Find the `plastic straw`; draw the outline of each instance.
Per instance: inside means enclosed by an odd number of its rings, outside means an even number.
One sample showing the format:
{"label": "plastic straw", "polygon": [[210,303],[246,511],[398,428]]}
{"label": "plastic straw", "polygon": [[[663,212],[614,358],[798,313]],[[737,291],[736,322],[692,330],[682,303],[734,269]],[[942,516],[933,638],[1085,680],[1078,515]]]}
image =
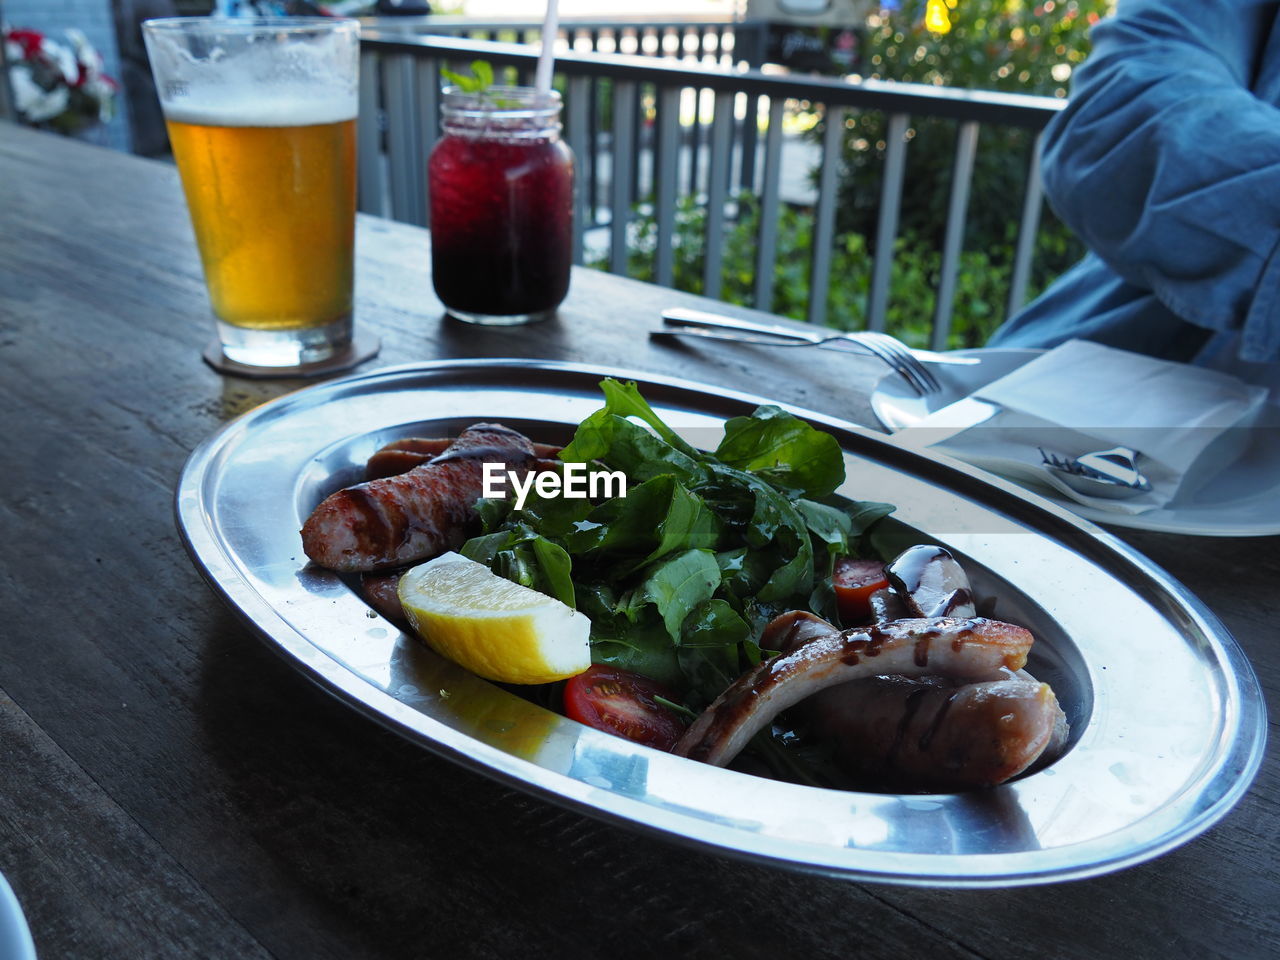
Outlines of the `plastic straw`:
{"label": "plastic straw", "polygon": [[542,30],[542,44],[535,76],[535,89],[539,97],[550,95],[554,60],[554,51],[558,30],[558,0],[548,0]]}

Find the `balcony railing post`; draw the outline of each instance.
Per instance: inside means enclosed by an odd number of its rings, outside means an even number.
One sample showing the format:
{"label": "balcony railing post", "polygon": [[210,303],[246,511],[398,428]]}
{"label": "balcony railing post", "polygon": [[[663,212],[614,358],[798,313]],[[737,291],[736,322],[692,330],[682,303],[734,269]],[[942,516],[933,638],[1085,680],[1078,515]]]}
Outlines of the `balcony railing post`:
{"label": "balcony railing post", "polygon": [[674,286],[675,239],[678,166],[679,162],[680,92],[677,87],[659,88],[657,95],[658,106],[655,169],[655,207],[654,214],[657,231],[655,253],[655,281],[662,286]]}
{"label": "balcony railing post", "polygon": [[638,160],[638,153],[644,149],[644,133],[645,125],[643,107],[643,85],[638,83],[633,85],[631,114],[633,127],[632,141],[637,157],[632,163],[631,170],[630,194],[633,202],[638,201],[643,195],[641,187],[641,166]]}
{"label": "balcony railing post", "polygon": [[690,92],[692,93],[693,115],[688,135],[690,157],[688,187],[687,192],[696,198],[700,191],[700,175],[702,127],[701,116],[702,88],[694,87]]}
{"label": "balcony railing post", "polygon": [[588,139],[590,146],[588,152],[589,173],[587,182],[588,196],[587,208],[593,224],[599,221],[599,162],[600,124],[600,81],[594,76],[590,78],[590,88],[588,112]]}
{"label": "balcony railing post", "polygon": [[837,173],[841,159],[841,148],[844,140],[846,109],[827,104],[824,120],[821,167],[819,176],[818,203],[814,218],[809,300],[807,318],[812,323],[822,325],[826,320],[835,220]]}
{"label": "balcony railing post", "polygon": [[631,217],[631,172],[635,161],[633,137],[634,81],[613,83],[613,137],[610,177],[611,189],[611,222],[610,271],[625,275],[628,271],[628,233]]}
{"label": "balcony railing post", "polygon": [[[740,167],[740,183],[743,189],[755,191],[757,155],[759,141],[758,120],[761,98],[755,95],[747,95],[742,134],[742,149]],[[740,24],[734,27],[734,59],[740,64],[746,64],[749,69],[758,69],[764,64],[765,54],[763,24],[757,25]]]}
{"label": "balcony railing post", "polygon": [[722,285],[723,251],[733,128],[735,123],[734,106],[735,95],[727,90],[716,94],[711,134],[711,148],[708,175],[707,223],[704,256],[704,295],[716,299],[720,297]]}
{"label": "balcony railing post", "polygon": [[384,102],[388,122],[387,137],[389,176],[392,216],[399,221],[425,226],[425,192],[423,173],[426,159],[421,156],[420,113],[418,109],[414,59],[408,55],[399,54],[388,58],[384,65]]}
{"label": "balcony railing post", "polygon": [[888,296],[891,281],[905,170],[905,161],[909,118],[905,113],[889,114],[886,133],[886,149],[882,177],[879,213],[875,244],[872,278],[868,301],[868,330],[884,331],[886,323]]}
{"label": "balcony railing post", "polygon": [[417,101],[420,147],[422,166],[418,173],[422,191],[422,210],[423,224],[429,226],[430,216],[430,200],[426,176],[426,167],[433,149],[441,134],[440,114],[441,87],[438,61],[416,61],[415,66],[415,84],[417,92]]}
{"label": "balcony railing post", "polygon": [[383,201],[385,189],[382,158],[382,121],[380,69],[380,55],[363,46],[360,57],[359,108],[357,132],[358,154],[361,159],[357,169],[358,191],[358,207],[360,211],[380,216],[385,214]]}
{"label": "balcony railing post", "polygon": [[581,75],[567,78],[566,88],[567,100],[567,131],[568,143],[575,159],[575,179],[573,219],[573,263],[581,265],[584,261],[584,241],[588,208],[586,183],[583,176],[584,165],[592,161],[588,140],[592,126],[588,115],[591,105],[589,80]]}
{"label": "balcony railing post", "polygon": [[1006,317],[1010,317],[1019,311],[1026,302],[1032,263],[1043,202],[1043,195],[1040,166],[1043,134],[1034,138],[1024,190],[1024,197],[1014,262],[1011,277]]}
{"label": "balcony railing post", "polygon": [[962,252],[969,195],[979,133],[979,123],[965,120],[959,126],[946,230],[930,345],[936,350],[946,349],[951,327],[957,273]]}
{"label": "balcony railing post", "polygon": [[775,97],[770,100],[768,123],[765,141],[765,156],[759,215],[759,227],[755,284],[755,305],[757,309],[771,311],[772,307],[777,255],[777,240],[779,223],[781,156],[785,102],[781,97]]}

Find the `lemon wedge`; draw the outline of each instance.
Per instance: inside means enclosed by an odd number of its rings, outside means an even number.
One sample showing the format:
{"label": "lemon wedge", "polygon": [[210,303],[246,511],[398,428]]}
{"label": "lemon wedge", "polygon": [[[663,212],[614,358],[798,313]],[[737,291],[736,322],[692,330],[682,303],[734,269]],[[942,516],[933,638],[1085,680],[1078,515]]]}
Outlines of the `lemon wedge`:
{"label": "lemon wedge", "polygon": [[398,594],[405,613],[415,630],[435,651],[485,679],[516,684],[546,683],[580,674],[591,665],[589,643],[590,619],[555,599],[500,577],[483,565],[451,552],[408,570],[399,581]]}

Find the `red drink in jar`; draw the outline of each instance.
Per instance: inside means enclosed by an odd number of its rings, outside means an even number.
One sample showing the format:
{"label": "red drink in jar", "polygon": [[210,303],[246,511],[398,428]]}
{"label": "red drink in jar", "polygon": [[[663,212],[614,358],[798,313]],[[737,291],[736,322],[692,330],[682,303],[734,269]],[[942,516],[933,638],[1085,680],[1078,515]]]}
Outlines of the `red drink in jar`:
{"label": "red drink in jar", "polygon": [[539,96],[532,88],[496,87],[479,94],[446,90],[443,107],[444,136],[435,146],[428,164],[433,282],[437,294],[451,315],[466,321],[491,324],[518,324],[549,318],[568,292],[572,249],[573,156],[560,137],[560,100],[557,94]]}

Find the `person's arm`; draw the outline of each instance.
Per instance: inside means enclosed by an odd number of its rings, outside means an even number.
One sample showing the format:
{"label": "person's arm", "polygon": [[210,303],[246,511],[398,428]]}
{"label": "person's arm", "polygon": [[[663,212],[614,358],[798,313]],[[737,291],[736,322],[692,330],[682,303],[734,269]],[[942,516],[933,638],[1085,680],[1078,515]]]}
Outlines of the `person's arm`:
{"label": "person's arm", "polygon": [[1241,330],[1243,359],[1271,362],[1280,355],[1280,110],[1251,93],[1280,3],[1246,0],[1121,0],[1116,15],[1093,28],[1093,52],[1073,79],[1071,103],[1047,128],[1044,152],[1044,180],[1050,203],[1086,244],[1126,281],[1150,290],[1175,314],[1194,324],[1216,330]]}

